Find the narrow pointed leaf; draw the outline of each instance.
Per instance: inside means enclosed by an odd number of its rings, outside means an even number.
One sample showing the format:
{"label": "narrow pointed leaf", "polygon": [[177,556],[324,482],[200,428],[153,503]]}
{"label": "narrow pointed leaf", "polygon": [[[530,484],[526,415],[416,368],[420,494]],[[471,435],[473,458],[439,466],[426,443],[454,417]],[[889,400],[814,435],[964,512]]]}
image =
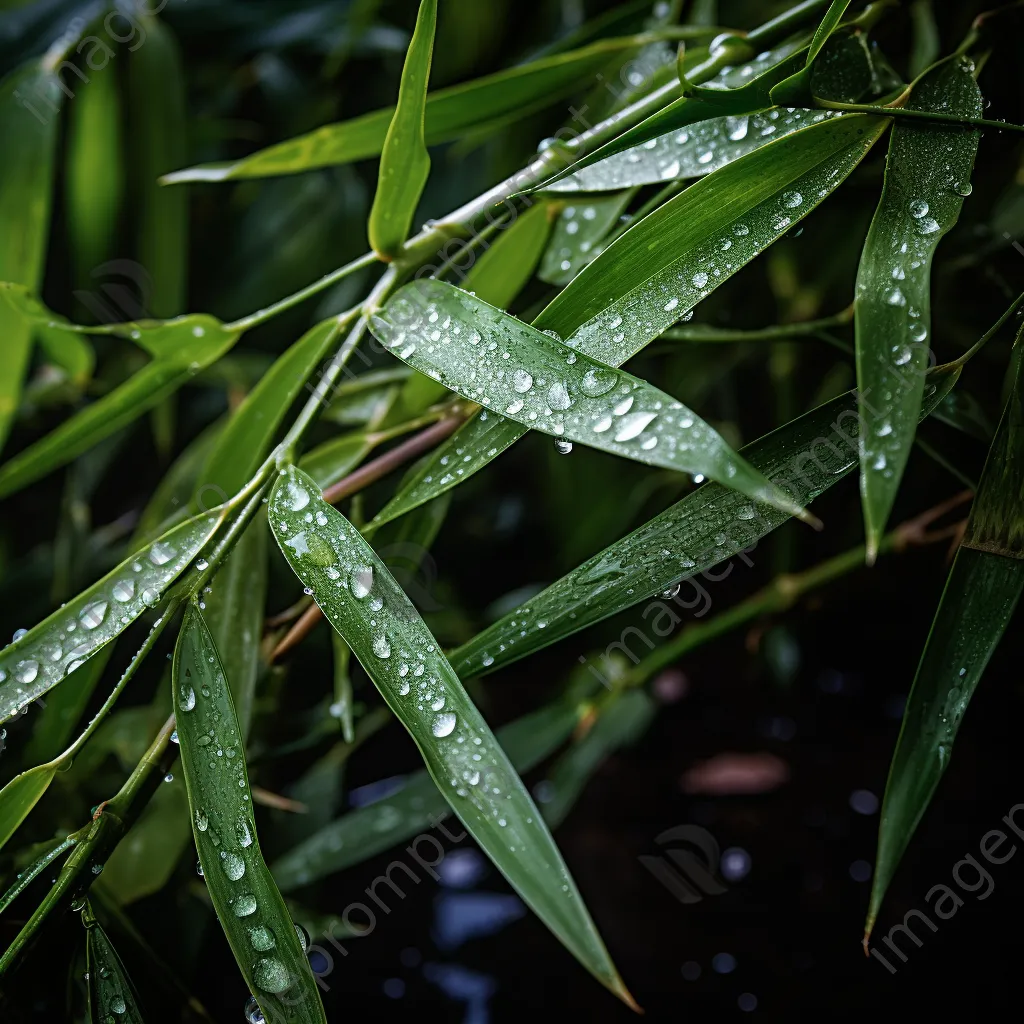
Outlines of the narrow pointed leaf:
{"label": "narrow pointed leaf", "polygon": [[103,648],[149,608],[157,604],[168,586],[185,570],[220,526],[226,512],[218,509],[189,520],[171,530],[121,563],[117,568],[0,652],[0,721],[7,720],[52,688]]}
{"label": "narrow pointed leaf", "polygon": [[[41,282],[49,228],[55,147],[61,93],[56,73],[34,62],[6,77],[0,85],[0,136],[8,143],[0,174],[0,280],[17,282],[36,292]],[[0,300],[0,335],[4,354],[0,362],[0,450],[3,446],[18,406],[31,349],[32,328],[25,318]]]}
{"label": "narrow pointed leaf", "polygon": [[369,218],[368,231],[371,247],[384,258],[395,257],[409,234],[416,208],[429,174],[430,164],[424,133],[425,106],[433,49],[438,0],[421,0],[415,28],[403,69],[398,101],[382,150],[377,190]]}
{"label": "narrow pointed leaf", "polygon": [[[103,328],[101,333],[124,333],[153,355],[153,361],[112,391],[88,405],[43,438],[0,466],[0,497],[13,493],[72,460],[96,443],[135,421],[144,413],[230,350],[241,333],[229,330],[213,317],[195,314],[164,322],[146,322]],[[13,285],[0,285],[0,310],[9,305],[39,323],[75,331],[81,329],[50,313],[28,296],[24,288]]]}
{"label": "narrow pointed leaf", "polygon": [[19,872],[15,881],[0,899],[0,915],[4,912],[17,897],[30,886],[33,881],[57,859],[77,842],[76,836],[69,836],[40,857],[30,865]]}
{"label": "narrow pointed leaf", "polygon": [[364,432],[355,432],[328,441],[306,453],[300,461],[302,468],[316,480],[321,489],[325,489],[342,479],[360,464],[373,447]]}
{"label": "narrow pointed leaf", "polygon": [[240,970],[268,1023],[326,1024],[325,1014],[304,951],[279,891],[264,862],[256,833],[242,738],[231,695],[215,643],[196,604],[189,605],[174,656],[173,697],[182,766],[190,806],[196,846],[211,900]]}
{"label": "narrow pointed leaf", "polygon": [[[353,810],[332,822],[290,850],[270,867],[282,891],[288,892],[354,865],[434,827],[452,813],[448,802],[425,769],[410,775],[400,790],[370,805]],[[547,758],[567,740],[578,719],[577,708],[566,702],[541,709],[496,730],[496,736],[516,771],[525,773]]]}
{"label": "narrow pointed leaf", "polygon": [[965,537],[952,566],[909,695],[883,801],[876,863],[865,934],[870,935],[883,899],[903,855],[949,763],[956,734],[969,703],[991,657],[1011,619],[1024,587],[1024,388],[1018,364],[1016,381],[991,447],[968,522]]}
{"label": "narrow pointed leaf", "polygon": [[18,828],[48,788],[58,768],[57,763],[48,763],[33,768],[16,776],[0,790],[0,849]]}
{"label": "narrow pointed leaf", "polygon": [[299,579],[314,592],[314,598],[346,642],[418,746],[431,775],[469,831],[523,899],[588,970],[623,999],[630,1000],[554,842],[511,763],[469,697],[413,605],[366,542],[341,514],[321,500],[315,481],[293,467],[281,475],[271,495],[270,514],[275,538]]}
{"label": "narrow pointed leaf", "polygon": [[265,456],[285,415],[316,369],[327,357],[338,336],[339,324],[337,318],[331,318],[314,326],[279,357],[234,412],[214,445],[200,474],[203,484],[209,488],[218,488],[224,501],[239,491],[254,473]]}
{"label": "narrow pointed leaf", "polygon": [[[607,68],[608,62],[640,45],[637,36],[602,40],[577,50],[557,54],[429,94],[425,111],[425,137],[428,147],[457,139],[477,128],[496,127],[550,106],[569,96],[580,84],[592,82],[595,74]],[[163,182],[217,181],[288,174],[365,159],[380,154],[395,110],[392,106],[345,122],[326,125],[312,132],[274,145],[235,162],[201,165],[166,175]]]}
{"label": "narrow pointed leaf", "polygon": [[771,500],[794,515],[803,513],[731,450],[721,437],[692,411],[648,383],[592,359],[451,285],[423,280],[402,288],[372,322],[374,333],[393,353],[449,388],[538,430],[647,464],[703,475],[722,481],[753,498]]}
{"label": "narrow pointed leaf", "polygon": [[[753,503],[722,485],[706,483],[626,537],[614,543],[451,653],[451,663],[461,678],[491,672],[656,595],[674,590],[678,584],[752,547],[789,518],[770,505]],[[860,422],[852,391],[802,416],[742,449],[749,463],[802,504],[808,504],[850,472],[857,463]],[[702,590],[698,585],[647,605],[643,613],[656,619],[683,616],[703,603]],[[936,370],[924,411],[928,412],[954,385],[960,371]],[[638,646],[645,634],[622,638],[627,650],[644,653],[654,645]]]}
{"label": "narrow pointed leaf", "polygon": [[[612,365],[621,365],[759,254],[842,183],[885,129],[887,119],[842,117],[807,128],[736,161],[702,179],[624,233],[566,287],[533,323],[540,330],[553,330],[582,353]],[[521,437],[526,429],[491,412],[486,420],[477,415],[456,432],[376,517],[378,525],[466,480]]]}
{"label": "narrow pointed leaf", "polygon": [[[862,438],[861,470],[863,510],[870,558],[884,530],[911,450],[929,358],[931,262],[940,238],[955,224],[967,193],[980,134],[977,130],[905,123],[893,127],[882,195],[863,250],[857,278],[855,319],[858,386],[863,398],[863,414],[868,427]],[[909,107],[972,117],[981,116],[982,100],[970,66],[953,57],[919,80]]]}
{"label": "narrow pointed leaf", "polygon": [[112,1019],[120,1024],[145,1024],[133,987],[117,954],[103,930],[93,918],[87,925],[87,969],[90,1015],[91,1024],[104,1024]]}
{"label": "narrow pointed leaf", "polygon": [[796,102],[810,93],[810,83],[814,62],[838,25],[851,0],[834,0],[816,30],[806,53],[805,67],[777,85],[771,91],[771,97],[776,104],[784,104],[791,99]]}
{"label": "narrow pointed leaf", "polygon": [[579,271],[596,257],[599,251],[598,244],[616,224],[635,193],[632,189],[610,197],[586,198],[564,207],[555,223],[554,230],[538,272],[538,278],[548,283],[561,286],[569,283]]}

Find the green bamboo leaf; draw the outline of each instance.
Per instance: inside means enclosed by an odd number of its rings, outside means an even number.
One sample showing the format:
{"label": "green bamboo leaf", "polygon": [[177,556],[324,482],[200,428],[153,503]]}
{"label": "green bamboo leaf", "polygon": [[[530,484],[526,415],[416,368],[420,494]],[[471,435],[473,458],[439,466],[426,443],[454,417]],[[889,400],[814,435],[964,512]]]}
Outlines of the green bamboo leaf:
{"label": "green bamboo leaf", "polygon": [[[423,770],[410,775],[398,791],[372,804],[357,809],[333,821],[291,849],[270,867],[282,891],[288,892],[350,867],[434,827],[452,813],[448,802],[427,771]],[[578,719],[578,710],[572,702],[561,701],[523,717],[496,730],[496,737],[517,772],[525,773],[546,759],[567,740]]]}
{"label": "green bamboo leaf", "polygon": [[0,790],[0,849],[18,828],[48,788],[58,768],[58,763],[54,761],[33,768],[16,776]]}
{"label": "green bamboo leaf", "polygon": [[523,784],[408,598],[363,538],[340,513],[322,501],[314,480],[293,467],[282,473],[271,494],[270,515],[278,545],[303,584],[311,588],[324,613],[344,639],[417,744],[429,772],[471,834],[528,905],[592,974],[627,1002],[632,1002],[614,967],[559,852]]}
{"label": "green bamboo leaf", "polygon": [[877,856],[865,932],[865,946],[885,895],[902,857],[950,761],[957,731],[980,679],[1008,625],[1024,589],[1024,385],[1018,363],[1014,385],[988,455],[963,542],[955,557],[911,688],[883,802]]}
{"label": "green bamboo leaf", "polygon": [[771,92],[771,99],[777,104],[785,104],[789,102],[798,102],[809,97],[811,90],[810,85],[814,62],[843,17],[850,0],[834,0],[816,30],[806,53],[805,66],[788,78],[774,86]]}
{"label": "green bamboo leaf", "polygon": [[11,903],[48,867],[64,853],[77,843],[76,836],[69,836],[64,840],[58,843],[27,867],[19,872],[14,882],[0,899],[0,915],[4,912]]}
{"label": "green bamboo leaf", "polygon": [[224,500],[238,492],[254,473],[265,456],[284,417],[318,366],[325,360],[336,340],[341,326],[338,318],[333,317],[314,326],[280,356],[233,413],[216,442],[199,475],[204,487],[217,491]]}
{"label": "green bamboo leaf", "polygon": [[149,608],[157,605],[167,587],[186,569],[221,525],[227,512],[217,509],[184,522],[121,563],[117,568],[0,652],[0,722],[5,721],[51,689],[95,655]]}
{"label": "green bamboo leaf", "polygon": [[[885,185],[864,246],[857,277],[855,322],[858,384],[866,423],[861,458],[862,499],[869,561],[873,560],[892,507],[911,450],[929,358],[931,261],[940,239],[956,222],[965,197],[971,190],[970,178],[981,132],[975,130],[929,124],[900,123],[894,126],[886,166]],[[908,107],[974,117],[982,114],[982,97],[972,74],[973,63],[955,56],[941,64],[918,81]]]}
{"label": "green bamboo leaf", "polygon": [[371,322],[375,335],[400,358],[466,397],[500,411],[519,422],[570,442],[578,442],[646,464],[704,475],[724,482],[755,499],[772,501],[791,514],[806,515],[733,452],[721,437],[692,411],[648,383],[598,362],[470,295],[442,282],[422,280],[403,287]]}
{"label": "green bamboo leaf", "polygon": [[735,160],[794,132],[837,115],[830,111],[795,108],[788,110],[776,108],[762,112],[711,118],[682,129],[656,136],[644,143],[574,172],[544,189],[551,192],[599,192],[675,180],[698,178],[717,170]]}
{"label": "green bamboo leaf", "polygon": [[160,186],[159,177],[181,165],[187,154],[187,120],[184,71],[179,46],[171,30],[144,8],[140,10],[145,34],[145,45],[135,47],[128,60],[128,107],[132,154],[131,167],[135,175],[133,212],[137,231],[138,258],[152,280],[148,314],[160,317],[176,316],[186,309],[188,265],[188,194]]}
{"label": "green bamboo leaf", "polygon": [[[473,129],[496,127],[527,116],[552,105],[572,94],[581,83],[591,82],[595,74],[605,69],[610,59],[633,50],[649,36],[633,36],[603,40],[576,50],[557,54],[429,94],[425,110],[425,139],[428,147],[460,138]],[[395,110],[392,106],[342,123],[326,125],[308,134],[287,140],[237,161],[196,166],[164,176],[164,183],[219,181],[295,173],[369,158],[380,154]]]}
{"label": "green bamboo leaf", "polygon": [[87,930],[87,969],[90,1015],[91,1024],[106,1024],[112,1020],[120,1024],[144,1024],[144,1019],[139,1008],[134,989],[121,961],[106,935],[92,914],[90,907],[83,914],[83,923]]}
{"label": "green bamboo leaf", "polygon": [[268,1022],[327,1023],[305,954],[280,893],[263,860],[255,828],[243,744],[228,683],[215,644],[196,604],[189,605],[174,656],[173,695],[181,760],[192,815],[195,840],[210,897],[244,979]]}
{"label": "green bamboo leaf", "polygon": [[[670,631],[681,618],[672,607],[696,609],[703,601],[704,590],[696,583],[693,593],[678,594],[678,584],[751,548],[789,518],[770,505],[753,503],[722,485],[706,483],[627,536],[614,543],[451,653],[451,663],[461,678],[491,672],[658,594],[663,597],[644,608],[643,618],[657,637],[668,623]],[[804,415],[742,449],[749,463],[800,503],[808,504],[848,473],[857,465],[860,424],[855,395],[852,391]],[[959,369],[938,368],[929,384],[924,412],[929,412],[953,386],[959,375]],[[632,642],[643,639],[649,648],[654,645],[645,632],[631,627]],[[622,647],[636,663],[624,633]]]}
{"label": "green bamboo leaf", "polygon": [[313,477],[322,490],[331,486],[346,476],[359,465],[374,446],[364,432],[354,432],[328,441],[306,453],[300,461],[301,467]]}
{"label": "green bamboo leaf", "polygon": [[[616,224],[635,194],[635,190],[629,189],[610,197],[585,198],[576,203],[563,207],[555,223],[554,229],[537,276],[547,283],[561,286],[568,284],[577,273],[599,254],[598,244]],[[479,290],[473,287],[474,292],[479,296]]]}
{"label": "green bamboo leaf", "polygon": [[260,660],[260,641],[263,627],[268,580],[268,559],[266,523],[263,514],[257,514],[237,542],[235,547],[212,581],[210,592],[204,595],[205,617],[220,654],[222,663],[229,680],[243,740],[248,737]]}
{"label": "green bamboo leaf", "polygon": [[[66,179],[65,183],[68,242],[74,262],[75,278],[80,288],[89,286],[91,272],[111,256],[118,225],[118,218],[124,191],[124,168],[121,132],[122,113],[116,71],[105,69],[90,80],[89,84],[69,107]],[[73,341],[82,344],[81,338]]]}
{"label": "green bamboo leaf", "polygon": [[[74,387],[82,390],[92,377],[95,366],[95,354],[91,345],[86,339],[76,334],[37,326],[34,335],[45,355],[52,364],[63,370]],[[0,310],[0,316],[4,315]]]}
{"label": "green bamboo leaf", "polygon": [[[534,322],[536,328],[555,331],[581,353],[611,365],[621,365],[684,315],[693,305],[741,269],[842,183],[885,129],[886,119],[849,120],[843,117],[812,126],[742,158],[705,177],[625,232],[565,288]],[[440,447],[374,520],[378,526],[469,478],[522,436],[526,429],[491,413],[471,419]]]}
{"label": "green bamboo leaf", "polygon": [[338,632],[332,631],[331,636],[332,641],[333,665],[334,701],[330,708],[331,714],[340,720],[344,741],[350,745],[355,742],[353,696],[353,690],[350,669],[350,659],[351,651]]}
{"label": "green bamboo leaf", "polygon": [[[41,283],[49,225],[54,159],[59,106],[63,97],[56,74],[49,68],[35,61],[7,76],[0,84],[0,135],[8,144],[0,175],[0,224],[4,225],[0,241],[0,280],[16,282],[35,292]],[[2,449],[18,406],[31,351],[32,328],[18,312],[0,301],[0,335],[3,339],[3,358],[0,362],[0,445]]]}
{"label": "green bamboo leaf", "polygon": [[227,328],[215,318],[202,314],[194,314],[167,321],[152,321],[101,328],[80,328],[47,311],[20,286],[0,283],[0,309],[8,305],[34,321],[65,330],[124,334],[154,356],[153,361],[112,391],[88,405],[43,438],[0,466],[0,497],[13,493],[72,460],[95,444],[131,423],[232,348],[241,333]]}
{"label": "green bamboo leaf", "polygon": [[421,0],[415,28],[403,69],[398,101],[382,150],[377,189],[368,222],[368,233],[371,246],[383,259],[391,259],[400,251],[408,236],[416,209],[429,174],[430,162],[425,136],[425,108],[436,24],[437,0]]}

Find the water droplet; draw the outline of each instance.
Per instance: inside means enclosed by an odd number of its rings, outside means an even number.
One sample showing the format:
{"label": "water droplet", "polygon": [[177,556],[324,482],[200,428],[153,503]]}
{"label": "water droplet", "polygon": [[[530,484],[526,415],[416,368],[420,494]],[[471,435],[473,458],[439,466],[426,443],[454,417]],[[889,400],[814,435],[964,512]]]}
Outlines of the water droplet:
{"label": "water droplet", "polygon": [[272,931],[267,926],[259,925],[249,929],[248,936],[253,949],[262,952],[272,949],[276,946],[276,941]]}
{"label": "water droplet", "polygon": [[353,597],[359,600],[365,599],[371,591],[373,584],[373,571],[372,567],[366,566],[356,571],[353,575],[350,582],[350,587]]}
{"label": "water droplet", "polygon": [[179,738],[176,730],[172,732],[170,738],[170,742],[177,745],[179,742]]}
{"label": "water droplet", "polygon": [[176,553],[175,549],[167,543],[162,541],[157,541],[152,546],[149,553],[149,558],[152,563],[157,566],[162,566],[171,560]]}
{"label": "water droplet", "polygon": [[286,990],[290,985],[290,978],[287,970],[281,962],[273,958],[262,958],[253,967],[253,976],[256,984],[264,991],[272,993],[278,993]]}
{"label": "water droplet", "polygon": [[732,227],[733,234],[739,237],[743,237],[749,234],[749,227],[742,223],[737,223]]}
{"label": "water droplet", "polygon": [[253,831],[250,822],[243,816],[238,819],[235,824],[235,832],[238,843],[243,848],[247,848],[253,844]]}
{"label": "water droplet", "polygon": [[379,658],[386,659],[391,656],[391,647],[385,635],[382,634],[375,637],[372,643],[372,649],[374,654]]}
{"label": "water droplet", "polygon": [[197,809],[195,812],[195,819],[196,827],[199,831],[203,832],[207,831],[209,824],[208,817],[202,809]]}
{"label": "water droplet", "polygon": [[86,606],[79,614],[79,620],[85,629],[94,629],[101,625],[104,620],[108,606],[107,600],[98,600]]}
{"label": "water droplet", "polygon": [[132,599],[135,593],[135,583],[131,578],[117,581],[112,588],[112,595],[118,601],[124,603]]}
{"label": "water droplet", "polygon": [[141,597],[143,601],[147,606],[152,607],[159,603],[161,595],[159,589],[147,587],[141,593]]}
{"label": "water droplet", "polygon": [[726,118],[725,122],[728,138],[732,141],[740,141],[745,138],[748,132],[749,121],[747,116],[731,116]]}
{"label": "water droplet", "polygon": [[894,287],[885,294],[885,302],[890,305],[901,307],[906,305],[906,299],[903,293],[898,287]]}
{"label": "water droplet", "polygon": [[456,717],[454,713],[450,712],[446,712],[437,715],[432,724],[432,732],[435,737],[442,738],[451,734],[455,728],[456,724]]}
{"label": "water droplet", "polygon": [[646,429],[650,422],[656,418],[657,413],[651,412],[635,412],[624,416],[614,436],[614,440],[618,442],[624,442],[635,438]]}
{"label": "water droplet", "polygon": [[615,385],[617,378],[612,372],[593,368],[586,372],[580,386],[581,391],[587,396],[593,398],[600,397],[609,392]]}
{"label": "water droplet", "polygon": [[571,453],[573,449],[573,445],[572,442],[564,440],[556,440],[554,446],[557,453],[562,455],[566,455]]}
{"label": "water droplet", "polygon": [[969,181],[961,183],[954,183],[953,188],[954,192],[958,195],[965,198],[971,195],[973,190],[972,184]]}
{"label": "water droplet", "polygon": [[916,199],[911,201],[909,208],[912,217],[919,219],[925,217],[928,213],[930,208],[928,202],[922,199]]}
{"label": "water droplet", "polygon": [[14,678],[19,682],[25,684],[30,684],[35,680],[38,674],[39,667],[38,662],[32,659],[27,659],[18,663],[14,670]]}
{"label": "water droplet", "polygon": [[515,391],[522,394],[527,392],[533,387],[533,376],[527,371],[522,369],[518,369],[513,373],[512,382]]}
{"label": "water droplet", "polygon": [[249,893],[244,893],[237,897],[232,905],[232,909],[236,916],[240,918],[248,916],[255,912],[257,908],[257,902],[253,894]]}
{"label": "water droplet", "polygon": [[918,233],[924,235],[934,233],[940,230],[940,226],[934,218],[930,217],[926,217],[918,221],[917,226]]}
{"label": "water droplet", "polygon": [[788,191],[782,194],[782,203],[786,208],[793,209],[800,206],[803,201],[803,197],[801,193],[797,191]]}
{"label": "water droplet", "polygon": [[114,995],[110,1000],[108,1007],[113,1013],[120,1015],[126,1013],[126,1005],[124,999],[119,995]]}
{"label": "water droplet", "polygon": [[255,998],[251,996],[246,1004],[244,1012],[246,1024],[265,1024],[265,1018]]}
{"label": "water droplet", "polygon": [[569,395],[566,386],[563,382],[555,382],[549,388],[546,396],[548,404],[552,410],[561,411],[568,409],[572,405],[572,401]]}
{"label": "water droplet", "polygon": [[693,275],[692,280],[693,285],[698,288],[704,288],[707,284],[709,279],[707,274],[703,272],[698,272]]}
{"label": "water droplet", "polygon": [[911,339],[915,342],[921,342],[925,340],[928,333],[928,329],[923,323],[915,322],[909,326],[908,332]]}
{"label": "water droplet", "polygon": [[676,308],[679,304],[679,299],[676,297],[674,297],[663,307],[665,312],[670,312]]}
{"label": "water droplet", "polygon": [[240,879],[245,873],[245,863],[239,855],[225,851],[221,851],[221,866],[225,874],[229,880],[236,881]]}

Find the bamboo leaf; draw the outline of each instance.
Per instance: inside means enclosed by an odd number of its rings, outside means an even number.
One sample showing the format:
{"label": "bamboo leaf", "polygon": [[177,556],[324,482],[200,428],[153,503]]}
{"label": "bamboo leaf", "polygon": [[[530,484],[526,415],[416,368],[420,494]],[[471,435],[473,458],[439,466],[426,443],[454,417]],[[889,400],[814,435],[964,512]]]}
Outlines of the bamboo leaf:
{"label": "bamboo leaf", "polygon": [[50,762],[33,768],[16,776],[0,790],[0,849],[18,828],[48,788],[58,768],[57,762]]}
{"label": "bamboo leaf", "polygon": [[[858,121],[837,118],[794,133],[703,178],[624,233],[572,281],[539,316],[533,326],[566,337],[577,351],[611,365],[621,365],[749,262],[841,184],[884,130],[887,121],[868,117]],[[441,446],[373,521],[379,525],[464,481],[523,436],[525,428],[489,413],[486,421],[480,415],[470,420]]]}
{"label": "bamboo leaf", "polygon": [[87,930],[87,969],[90,1015],[91,1024],[105,1024],[109,1021],[116,1021],[121,1024],[144,1024],[144,1019],[139,1008],[134,989],[117,954],[106,935],[89,909],[83,915],[83,923]]}
{"label": "bamboo leaf", "polygon": [[699,473],[724,482],[752,498],[770,500],[795,515],[804,513],[737,456],[716,432],[689,409],[646,382],[598,362],[468,294],[444,283],[422,280],[402,288],[371,322],[375,335],[401,359],[466,397],[502,412],[521,423],[570,442],[579,442],[629,459],[684,472]]}
{"label": "bamboo leaf", "polygon": [[[644,614],[660,624],[679,620],[672,603],[684,610],[698,607],[703,601],[701,585],[680,595],[678,584],[750,549],[789,517],[768,504],[755,504],[720,484],[705,484],[627,536],[614,543],[451,653],[451,663],[461,678],[491,672],[658,594],[663,597],[644,608]],[[857,463],[860,420],[852,391],[789,423],[741,450],[751,465],[801,503],[809,503],[852,470]],[[960,370],[938,368],[929,384],[926,413],[953,387]],[[653,647],[647,635],[632,627],[633,640],[622,637],[626,652],[640,638]]]}
{"label": "bamboo leaf", "polygon": [[957,731],[977,686],[1014,613],[1024,587],[1024,386],[1018,364],[1014,385],[988,455],[963,542],[954,560],[911,688],[883,802],[875,870],[865,932],[865,946],[885,895],[902,857],[950,761]]}
{"label": "bamboo leaf", "polygon": [[[862,254],[857,278],[855,323],[858,381],[866,424],[861,457],[862,501],[870,562],[885,528],[911,450],[929,357],[931,261],[940,239],[956,222],[965,197],[971,190],[970,179],[980,134],[977,130],[900,122],[893,128],[883,190]],[[972,117],[982,114],[982,98],[972,74],[973,64],[952,57],[917,82],[909,107]]]}
{"label": "bamboo leaf", "polygon": [[[599,254],[598,244],[615,225],[635,194],[634,190],[630,189],[610,197],[585,198],[576,203],[563,207],[555,223],[554,229],[537,276],[547,283],[561,286],[568,284],[577,273]],[[491,303],[500,306],[505,304]]]}
{"label": "bamboo leaf", "polygon": [[[354,810],[333,821],[286,853],[270,867],[282,891],[289,892],[359,863],[433,827],[452,813],[448,802],[427,771],[423,770],[410,775],[398,791],[372,804]],[[567,740],[578,719],[577,707],[566,701],[543,708],[496,730],[496,737],[517,772],[525,773],[547,758]]]}
{"label": "bamboo leaf", "polygon": [[43,438],[0,466],[0,497],[13,493],[72,460],[95,444],[131,423],[231,349],[240,335],[208,315],[194,314],[167,321],[153,321],[99,328],[80,328],[47,311],[20,286],[0,283],[0,309],[11,308],[32,320],[53,328],[75,331],[122,334],[129,337],[153,356],[153,361],[112,391],[88,405]]}
{"label": "bamboo leaf", "polygon": [[300,461],[300,466],[316,480],[321,489],[325,489],[342,479],[358,466],[372,449],[373,445],[364,432],[353,432],[328,441],[306,453]]}
{"label": "bamboo leaf", "polygon": [[319,364],[325,360],[337,338],[341,326],[336,316],[314,326],[280,356],[233,413],[213,447],[200,474],[203,484],[218,491],[224,500],[238,492],[254,473],[265,456],[285,415]]}
{"label": "bamboo leaf", "polygon": [[[4,225],[0,241],[0,280],[14,281],[35,292],[41,283],[49,226],[58,111],[62,97],[55,72],[35,61],[7,76],[0,84],[0,135],[8,144],[0,175],[0,224]],[[18,406],[31,350],[31,327],[23,316],[0,301],[0,335],[3,339],[3,358],[0,362],[0,449],[2,449]]]}
{"label": "bamboo leaf", "polygon": [[17,878],[0,900],[0,915],[4,912],[17,897],[50,865],[77,842],[77,837],[69,836],[54,846],[30,865],[18,873]]}
{"label": "bamboo leaf", "polygon": [[328,619],[345,640],[417,744],[429,772],[471,834],[526,902],[582,964],[622,999],[630,1001],[568,871],[527,790],[408,598],[362,537],[340,513],[322,501],[314,480],[292,467],[282,473],[271,494],[270,514],[278,544],[300,580],[309,588]]}
{"label": "bamboo leaf", "polygon": [[0,652],[0,721],[8,720],[84,664],[141,615],[160,601],[166,588],[187,568],[223,522],[225,510],[217,509],[180,524],[124,561],[114,570]]}
{"label": "bamboo leaf", "polygon": [[[425,114],[425,140],[428,147],[460,138],[473,129],[497,127],[550,106],[570,95],[580,84],[588,82],[618,55],[634,50],[645,37],[629,37],[603,40],[577,50],[556,54],[427,95]],[[219,181],[297,173],[322,167],[348,163],[380,155],[395,110],[392,106],[346,122],[327,125],[307,134],[277,144],[237,161],[202,165],[167,174],[163,180],[166,184],[200,181]]]}
{"label": "bamboo leaf", "polygon": [[268,1022],[327,1023],[305,954],[280,893],[263,860],[255,828],[242,738],[228,684],[215,643],[196,604],[189,605],[174,656],[173,695],[181,759],[191,811],[196,844],[211,900],[244,979]]}
{"label": "bamboo leaf", "polygon": [[409,234],[416,208],[429,175],[430,161],[424,134],[425,107],[436,23],[437,0],[421,0],[415,28],[403,69],[398,101],[382,150],[377,190],[369,217],[368,232],[371,246],[383,259],[393,258],[400,250]]}

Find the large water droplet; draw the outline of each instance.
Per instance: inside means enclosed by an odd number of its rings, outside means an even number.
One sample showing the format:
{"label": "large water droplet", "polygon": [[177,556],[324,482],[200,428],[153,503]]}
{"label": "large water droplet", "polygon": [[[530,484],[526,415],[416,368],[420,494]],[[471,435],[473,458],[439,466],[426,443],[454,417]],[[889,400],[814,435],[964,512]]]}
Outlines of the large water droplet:
{"label": "large water droplet", "polygon": [[436,716],[432,724],[432,732],[435,737],[442,738],[449,736],[455,728],[456,724],[456,717],[454,713],[450,712],[445,712]]}
{"label": "large water droplet", "polygon": [[604,395],[614,387],[617,379],[613,372],[592,368],[586,372],[580,386],[582,392],[589,397],[595,398]]}
{"label": "large water droplet", "polygon": [[258,987],[267,992],[278,993],[286,990],[290,984],[288,972],[283,963],[274,958],[262,958],[253,965],[253,977]]}
{"label": "large water droplet", "polygon": [[135,582],[131,578],[117,581],[112,588],[112,595],[118,601],[124,603],[129,601],[135,595]]}
{"label": "large water droplet", "polygon": [[248,916],[255,912],[257,908],[257,902],[253,894],[249,893],[244,893],[237,897],[232,905],[232,909],[236,916],[240,918]]}
{"label": "large water droplet", "polygon": [[726,129],[729,139],[733,141],[740,141],[745,138],[748,132],[749,121],[747,116],[730,116],[725,119]]}
{"label": "large water droplet", "polygon": [[238,819],[235,824],[235,830],[237,841],[242,848],[246,848],[253,844],[253,831],[250,822],[243,816]]}
{"label": "large water droplet", "polygon": [[245,863],[239,855],[229,852],[221,851],[221,866],[228,879],[232,881],[238,881],[245,873]]}
{"label": "large water droplet", "polygon": [[378,658],[387,659],[391,656],[391,647],[385,635],[381,634],[373,638],[372,647],[373,652]]}
{"label": "large water droplet", "polygon": [[800,206],[803,201],[803,197],[801,193],[797,191],[788,191],[782,194],[782,202],[785,207],[792,209]]}
{"label": "large water droplet", "polygon": [[353,575],[350,584],[352,595],[357,599],[361,600],[366,598],[371,591],[373,584],[373,571],[372,567],[366,566],[356,571]]}
{"label": "large water droplet", "polygon": [[289,508],[293,511],[299,511],[307,506],[310,500],[310,496],[307,490],[297,483],[292,483],[288,488],[287,493],[287,497]]}
{"label": "large water droplet", "polygon": [[14,670],[14,678],[19,682],[25,684],[30,684],[36,679],[39,670],[39,666],[38,662],[32,659],[27,659],[18,663]]}
{"label": "large water droplet", "polygon": [[267,926],[260,925],[249,929],[249,938],[252,946],[256,951],[264,952],[273,948],[276,946],[276,941],[272,931]]}
{"label": "large water droplet", "polygon": [[527,392],[532,388],[533,382],[533,377],[529,372],[523,369],[518,369],[513,373],[512,384],[515,391],[522,394]]}
{"label": "large water droplet", "polygon": [[651,412],[635,412],[627,415],[622,419],[614,436],[614,441],[623,442],[636,438],[658,414]]}
{"label": "large water droplet", "polygon": [[157,541],[152,546],[149,553],[149,558],[152,563],[157,566],[162,566],[171,560],[177,552],[170,544],[163,541]]}
{"label": "large water droplet", "polygon": [[101,625],[104,620],[108,606],[107,600],[97,600],[86,606],[79,614],[79,620],[85,629],[94,629]]}
{"label": "large water droplet", "polygon": [[187,712],[194,709],[196,702],[196,696],[193,688],[187,684],[180,687],[180,704],[181,710]]}
{"label": "large water droplet", "polygon": [[930,217],[925,217],[918,221],[917,226],[918,233],[925,235],[939,231],[940,226],[934,218]]}
{"label": "large water droplet", "polygon": [[693,275],[692,280],[693,285],[698,288],[702,288],[707,285],[709,278],[706,272],[698,272]]}
{"label": "large water droplet", "polygon": [[556,382],[552,384],[547,393],[547,402],[552,410],[561,411],[568,409],[572,404],[565,384],[561,382]]}
{"label": "large water droplet", "polygon": [[251,995],[245,1006],[244,1011],[246,1024],[265,1024],[265,1018],[255,998]]}
{"label": "large water droplet", "polygon": [[195,812],[195,819],[196,827],[199,831],[204,832],[209,828],[209,823],[207,814],[201,809],[197,809]]}
{"label": "large water droplet", "polygon": [[928,213],[930,208],[928,202],[922,199],[916,199],[911,201],[909,208],[912,217],[919,219],[925,217]]}
{"label": "large water droplet", "polygon": [[573,445],[572,442],[564,440],[556,440],[554,446],[557,453],[562,455],[566,455],[571,453],[573,449]]}

